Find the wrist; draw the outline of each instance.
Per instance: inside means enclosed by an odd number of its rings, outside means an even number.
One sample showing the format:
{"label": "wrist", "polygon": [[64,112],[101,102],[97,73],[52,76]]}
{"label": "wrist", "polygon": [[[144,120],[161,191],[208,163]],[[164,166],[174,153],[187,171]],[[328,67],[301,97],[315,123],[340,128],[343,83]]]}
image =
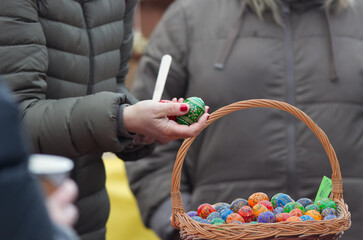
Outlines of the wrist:
{"label": "wrist", "polygon": [[122,104],[121,106],[120,104],[119,112],[117,118],[117,136],[120,137],[134,138],[136,136],[133,132],[129,130],[127,126],[130,121],[129,119],[128,121],[128,116],[125,116],[125,114],[129,114],[128,110],[125,110],[131,106],[128,104]]}

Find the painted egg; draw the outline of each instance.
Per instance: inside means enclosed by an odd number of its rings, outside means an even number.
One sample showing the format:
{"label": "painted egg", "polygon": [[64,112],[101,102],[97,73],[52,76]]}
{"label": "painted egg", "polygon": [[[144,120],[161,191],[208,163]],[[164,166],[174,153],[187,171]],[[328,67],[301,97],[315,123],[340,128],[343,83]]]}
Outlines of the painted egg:
{"label": "painted egg", "polygon": [[276,206],[280,207],[284,207],[287,203],[291,202],[295,202],[294,201],[289,195],[285,194],[281,194],[277,196],[276,199]]}
{"label": "painted egg", "polygon": [[305,209],[300,203],[294,202],[290,202],[286,204],[283,209],[285,211],[283,212],[289,213],[293,210],[297,208],[301,210],[303,214],[304,212],[305,214]]}
{"label": "painted egg", "polygon": [[210,221],[206,219],[203,219],[199,222],[202,223],[207,224],[211,224],[211,222]]}
{"label": "painted egg", "polygon": [[314,210],[310,210],[306,212],[305,215],[308,215],[314,218],[314,220],[322,220],[322,216],[321,215],[318,211]]}
{"label": "painted egg", "polygon": [[303,221],[307,221],[314,220],[314,218],[309,215],[304,215],[299,218]]}
{"label": "painted egg", "polygon": [[302,221],[300,218],[295,216],[292,216],[285,221]]}
{"label": "painted egg", "polygon": [[188,104],[190,108],[188,113],[184,115],[180,116],[177,116],[177,121],[179,124],[190,125],[198,121],[198,120],[205,112],[205,106],[204,102],[201,98],[195,97],[191,97],[186,99],[183,102]]}
{"label": "painted egg", "polygon": [[238,214],[242,216],[244,218],[244,222],[248,223],[252,221],[253,221],[254,218],[254,214],[252,208],[248,206],[243,206],[243,207],[239,209]]}
{"label": "painted egg", "polygon": [[186,214],[190,217],[198,216],[198,213],[195,211],[190,211]]}
{"label": "painted egg", "polygon": [[261,201],[257,204],[261,204],[265,206],[269,211],[273,212],[274,210],[273,206],[271,202],[266,200],[262,200],[264,201]]}
{"label": "painted egg", "polygon": [[271,198],[271,202],[274,208],[276,208],[277,207],[276,202],[277,195],[278,196],[282,194],[284,193],[278,193],[276,194]]}
{"label": "painted egg", "polygon": [[315,210],[320,212],[320,209],[318,205],[314,204],[309,204],[311,205],[306,206],[305,210],[307,211],[311,210]]}
{"label": "painted egg", "polygon": [[259,215],[263,212],[268,211],[268,210],[264,205],[260,204],[256,204],[252,209],[255,217],[257,219]]}
{"label": "painted egg", "polygon": [[324,198],[322,199],[317,202],[318,207],[319,205],[320,211],[323,211],[325,208],[330,207],[336,209],[336,203],[331,199],[328,198]]}
{"label": "painted egg", "polygon": [[301,204],[304,208],[309,205],[313,203],[311,199],[307,198],[300,198],[297,202]]}
{"label": "painted egg", "polygon": [[220,202],[213,205],[213,207],[217,210],[215,211],[221,212],[221,210],[225,209],[229,209],[230,207],[230,205],[228,203]]}
{"label": "painted egg", "polygon": [[278,213],[283,213],[284,212],[282,207],[276,207],[274,210],[275,215],[280,214]]}
{"label": "painted egg", "polygon": [[257,221],[260,223],[274,223],[276,220],[275,214],[274,213],[270,211],[265,211],[267,212],[263,212],[258,216]]}
{"label": "painted egg", "polygon": [[248,202],[250,206],[251,207],[255,206],[258,202],[265,200],[269,201],[269,199],[267,195],[266,194],[261,192],[256,192],[258,193],[254,193],[248,198]]}
{"label": "painted egg", "polygon": [[322,217],[324,218],[328,215],[336,215],[337,217],[337,212],[334,208],[328,207],[329,208],[325,208],[321,213]]}
{"label": "painted egg", "polygon": [[216,218],[222,218],[220,213],[218,212],[213,212],[209,214],[206,218],[207,220],[211,221]]}
{"label": "painted egg", "polygon": [[211,224],[215,225],[224,224],[225,224],[225,221],[224,220],[220,218],[215,218],[217,219],[213,219],[211,222]]}
{"label": "painted egg", "polygon": [[328,199],[330,200],[325,204],[325,208],[323,209],[330,208],[336,209],[336,204],[332,199]]}
{"label": "painted egg", "polygon": [[236,225],[241,224],[243,223],[240,221],[233,221],[228,224]]}
{"label": "painted egg", "polygon": [[260,223],[256,221],[253,221],[249,222],[249,224],[256,224]]}
{"label": "painted egg", "polygon": [[221,217],[225,222],[227,218],[230,214],[234,213],[232,210],[228,209],[223,209],[220,213],[221,215]]}
{"label": "painted egg", "polygon": [[227,225],[228,224],[233,221],[238,221],[242,222],[243,221],[244,223],[244,220],[242,216],[236,213],[233,213],[229,215],[228,216],[226,220]]}
{"label": "painted egg", "polygon": [[197,221],[199,222],[204,219],[198,216],[194,216],[193,218],[192,216],[192,219]]}
{"label": "painted egg", "polygon": [[213,206],[207,203],[204,203],[199,206],[197,210],[198,216],[202,217],[204,219],[211,213],[216,211]]}
{"label": "painted egg", "polygon": [[324,220],[328,220],[335,219],[338,217],[335,215],[330,214],[330,215],[325,216],[324,219]]}
{"label": "painted egg", "polygon": [[288,213],[292,216],[294,216],[301,217],[303,214],[304,213],[300,210],[302,209],[296,208],[292,210]]}
{"label": "painted egg", "polygon": [[281,222],[286,221],[289,217],[290,219],[291,215],[287,213],[280,213],[276,215],[276,222]]}
{"label": "painted egg", "polygon": [[244,206],[248,205],[248,201],[246,199],[238,198],[239,199],[235,199],[232,203],[231,202],[230,209],[236,213],[237,213],[240,208]]}

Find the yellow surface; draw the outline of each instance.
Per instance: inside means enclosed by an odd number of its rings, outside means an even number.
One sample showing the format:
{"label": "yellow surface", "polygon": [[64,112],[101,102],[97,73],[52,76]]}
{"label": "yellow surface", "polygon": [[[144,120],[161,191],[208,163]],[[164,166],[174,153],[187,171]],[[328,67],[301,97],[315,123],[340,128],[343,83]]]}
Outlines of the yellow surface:
{"label": "yellow surface", "polygon": [[103,157],[105,165],[107,177],[106,186],[110,197],[111,207],[110,216],[107,225],[107,229],[106,240],[119,240],[123,239],[134,240],[159,240],[159,239],[152,230],[148,229],[143,225],[136,201],[128,185],[124,163],[113,154],[109,153],[105,153]]}

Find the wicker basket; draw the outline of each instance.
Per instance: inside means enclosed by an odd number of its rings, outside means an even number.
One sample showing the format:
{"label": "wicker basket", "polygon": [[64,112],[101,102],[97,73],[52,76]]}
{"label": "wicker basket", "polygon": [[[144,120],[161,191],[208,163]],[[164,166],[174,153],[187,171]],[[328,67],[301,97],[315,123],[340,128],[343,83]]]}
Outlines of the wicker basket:
{"label": "wicker basket", "polygon": [[227,224],[218,225],[204,224],[196,221],[189,217],[184,209],[180,192],[180,185],[181,171],[184,159],[188,150],[195,138],[186,139],[181,146],[178,152],[173,170],[171,186],[171,195],[173,212],[171,218],[171,225],[180,231],[180,235],[182,239],[194,240],[201,239],[214,239],[218,240],[227,239],[244,239],[246,240],[259,239],[339,239],[345,230],[349,229],[351,225],[351,215],[343,199],[342,179],[339,164],[335,152],[326,135],[306,114],[297,108],[286,103],[274,100],[260,99],[256,99],[237,102],[221,108],[211,114],[206,126],[220,118],[232,112],[239,110],[248,108],[265,107],[279,109],[291,113],[307,125],[321,142],[330,161],[332,169],[332,191],[330,196],[337,204],[338,218],[331,220],[291,222],[231,225]]}

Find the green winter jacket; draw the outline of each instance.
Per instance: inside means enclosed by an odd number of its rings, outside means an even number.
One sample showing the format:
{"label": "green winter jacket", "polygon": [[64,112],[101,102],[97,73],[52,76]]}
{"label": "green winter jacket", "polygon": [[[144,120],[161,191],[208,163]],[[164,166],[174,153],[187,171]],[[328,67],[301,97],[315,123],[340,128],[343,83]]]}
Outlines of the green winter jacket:
{"label": "green winter jacket", "polygon": [[[326,14],[321,6],[309,5],[305,8],[293,6],[280,6],[283,20],[282,25],[276,24],[271,12],[265,12],[262,20],[247,6],[242,12],[241,0],[180,0],[173,3],[159,23],[151,38],[145,54],[140,63],[134,86],[135,95],[140,98],[149,98],[152,94],[159,62],[163,54],[169,53],[173,58],[163,98],[199,96],[203,99],[212,112],[224,106],[241,100],[266,98],[287,102],[303,110],[325,131],[337,154],[343,177],[344,197],[352,214],[352,228],[344,234],[343,239],[355,240],[362,238],[363,208],[363,123],[363,1],[356,1],[354,8],[343,9],[339,14]],[[323,147],[307,126],[281,110],[262,108],[237,111],[213,122],[195,140],[189,150],[183,166],[181,189],[185,210],[196,210],[201,203],[231,202],[236,198],[248,198],[253,192],[264,191],[271,197],[278,192],[288,193],[296,200],[302,197],[315,198],[320,182],[324,175],[331,177],[331,168]],[[131,187],[137,199],[144,222],[155,230],[165,239],[171,211],[170,185],[174,162],[180,143],[174,142],[155,150],[154,154],[138,162],[126,163]]]}
{"label": "green winter jacket", "polygon": [[109,202],[105,186],[105,173],[101,155],[105,152],[116,152],[123,160],[140,158],[151,151],[151,147],[147,146],[137,151],[129,146],[133,137],[125,130],[122,119],[123,106],[137,101],[128,92],[124,85],[125,77],[128,71],[128,63],[131,53],[133,38],[132,23],[137,0],[45,0],[1,0],[0,5],[0,73],[13,91],[19,105],[23,121],[33,144],[34,152],[67,156],[74,159],[75,167],[72,176],[79,186],[79,196],[77,203],[80,213],[80,218],[76,225],[76,229],[83,239],[105,239],[105,226],[109,212]]}

